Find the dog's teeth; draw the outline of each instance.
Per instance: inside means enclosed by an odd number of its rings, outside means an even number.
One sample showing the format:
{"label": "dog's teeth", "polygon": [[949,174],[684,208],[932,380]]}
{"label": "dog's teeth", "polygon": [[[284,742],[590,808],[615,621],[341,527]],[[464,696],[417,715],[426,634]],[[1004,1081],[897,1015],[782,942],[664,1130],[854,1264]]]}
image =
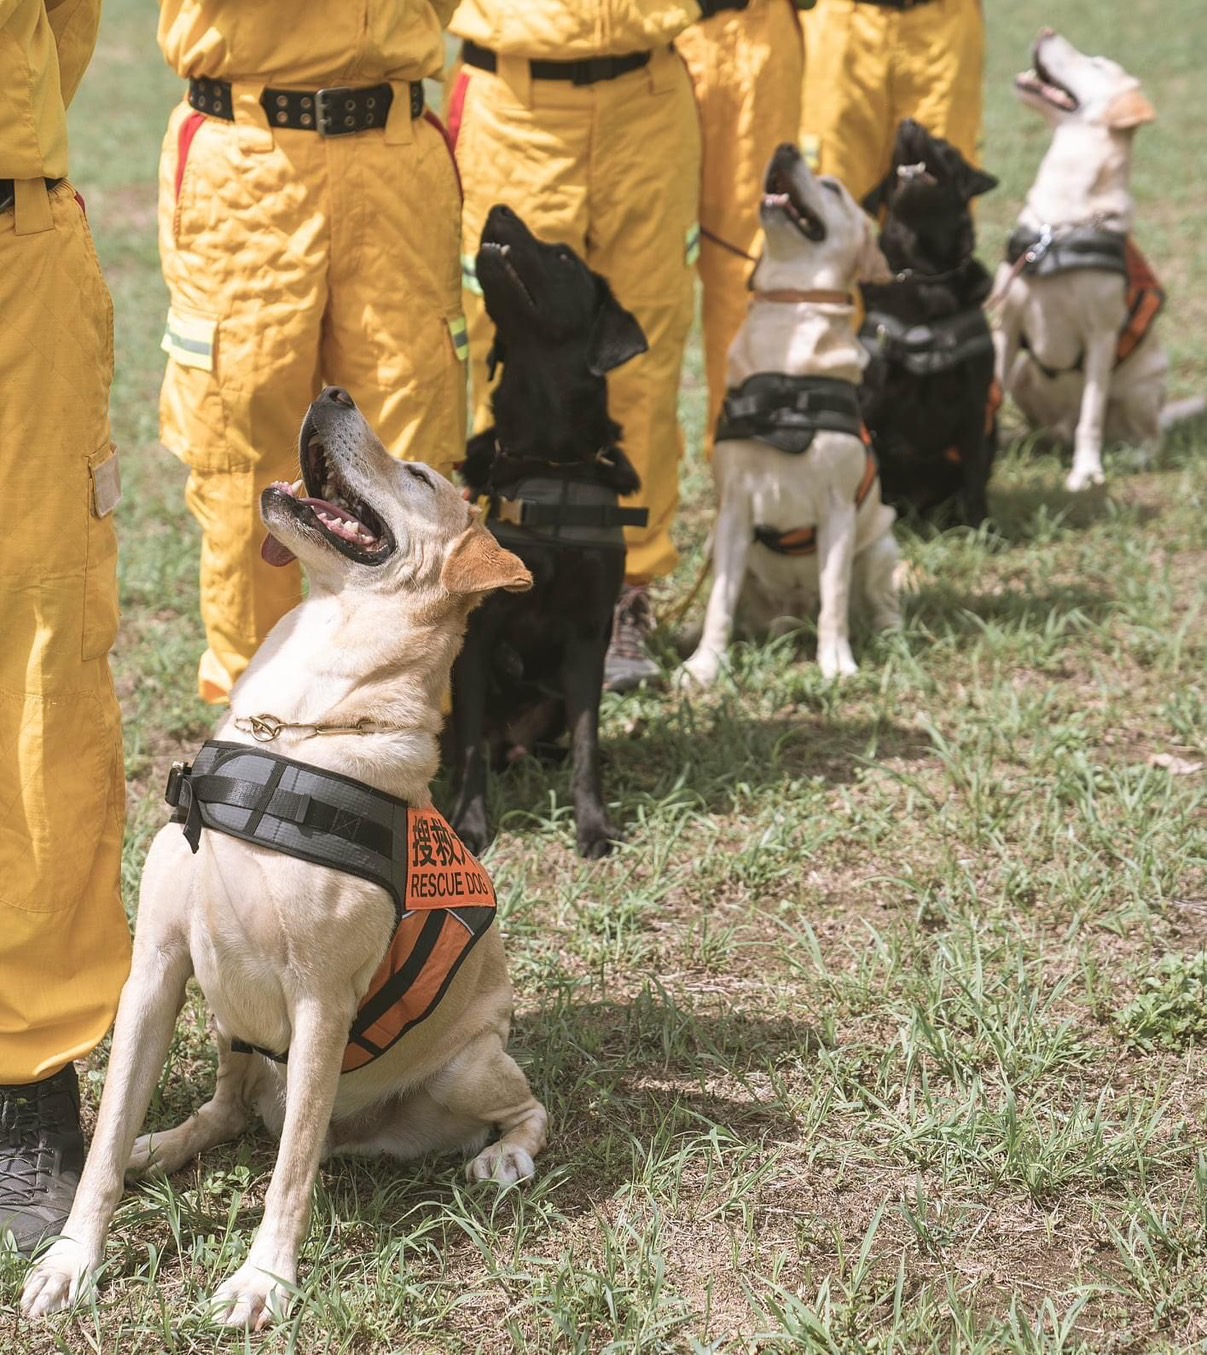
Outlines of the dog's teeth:
{"label": "dog's teeth", "polygon": [[503,257],[508,257],[510,252],[510,245],[504,243],[501,247],[500,252]]}
{"label": "dog's teeth", "polygon": [[304,491],[305,486],[303,480],[300,478],[289,487],[289,492],[296,497]]}

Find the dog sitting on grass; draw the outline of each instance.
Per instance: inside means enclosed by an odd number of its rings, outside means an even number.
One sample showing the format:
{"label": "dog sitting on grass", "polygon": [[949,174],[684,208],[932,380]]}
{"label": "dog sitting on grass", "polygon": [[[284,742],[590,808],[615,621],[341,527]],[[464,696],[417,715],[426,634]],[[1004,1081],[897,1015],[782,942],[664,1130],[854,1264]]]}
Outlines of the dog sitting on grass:
{"label": "dog sitting on grass", "polygon": [[865,442],[857,388],[867,359],[853,328],[853,289],[859,282],[886,281],[889,275],[868,219],[837,179],[813,176],[798,148],[785,144],[776,151],[767,172],[761,210],[766,246],[752,276],[749,312],[728,353],[728,393],[717,432],[713,467],[719,502],[712,549],[714,580],[700,643],[682,671],[682,682],[708,687],[718,676],[735,623],[758,635],[801,623],[819,605],[817,659],[825,678],[857,672],[848,636],[852,606],[862,606],[877,629],[900,624],[893,574],[898,555],[891,528],[896,514],[882,503],[874,458]]}
{"label": "dog sitting on grass", "polygon": [[485,800],[488,759],[496,767],[569,731],[578,851],[589,859],[607,855],[618,835],[604,804],[599,772],[598,725],[605,659],[625,565],[624,525],[643,525],[646,510],[620,507],[618,499],[639,492],[639,478],[621,446],[622,430],[608,415],[606,374],[647,349],[638,321],[616,301],[607,283],[565,245],[543,243],[505,206],[494,206],[487,219],[477,260],[477,275],[496,334],[491,361],[503,369],[492,403],[494,424],[471,440],[462,473],[470,495],[489,499],[488,524],[502,544],[521,559],[535,580],[524,598],[495,596],[475,613],[453,675],[452,761],[456,806],[451,819],[469,847],[479,851],[489,839]]}
{"label": "dog sitting on grass", "polygon": [[891,170],[863,204],[873,215],[886,212],[879,243],[894,278],[891,282],[863,284],[866,315],[859,337],[871,356],[860,390],[861,407],[873,440],[885,501],[899,510],[930,514],[949,507],[961,523],[976,528],[987,516],[986,490],[996,449],[993,339],[982,306],[991,289],[991,276],[976,258],[971,200],[995,187],[998,180],[969,164],[956,148],[909,119],[898,127]]}
{"label": "dog sitting on grass", "polygon": [[[152,841],[142,880],[131,973],[122,993],[96,1131],[64,1233],[29,1271],[20,1305],[31,1318],[56,1312],[88,1293],[103,1262],[106,1233],[127,1172],[176,1171],[205,1149],[241,1134],[254,1111],[281,1140],[278,1156],[248,1259],[215,1291],[210,1311],[225,1326],[259,1328],[285,1315],[292,1299],[320,1158],[334,1152],[411,1157],[454,1148],[471,1154],[468,1176],[508,1183],[530,1176],[545,1140],[546,1114],[507,1051],[512,999],[490,881],[431,806],[442,698],[470,610],[492,589],[526,589],[531,581],[520,561],[500,547],[454,487],[427,467],[392,459],[343,390],[329,389],[313,404],[302,428],[300,481],[267,488],[260,509],[271,536],[262,551],[268,563],[303,561],[310,595],[272,630],[232,693],[231,710],[192,764],[174,767],[167,794],[178,815]],[[215,1094],[185,1124],[135,1140],[168,1053],[187,981],[194,973],[214,1014],[219,1056]]]}

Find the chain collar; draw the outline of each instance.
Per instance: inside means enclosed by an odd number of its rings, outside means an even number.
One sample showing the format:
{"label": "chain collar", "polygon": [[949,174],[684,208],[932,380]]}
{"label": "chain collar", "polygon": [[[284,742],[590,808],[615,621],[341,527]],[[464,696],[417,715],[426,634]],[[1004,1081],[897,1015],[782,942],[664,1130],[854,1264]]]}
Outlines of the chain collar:
{"label": "chain collar", "polygon": [[393,725],[383,725],[365,716],[351,724],[331,725],[286,722],[267,713],[245,717],[234,717],[235,728],[245,733],[250,733],[256,742],[265,743],[273,741],[286,731],[306,731],[302,737],[307,738],[327,735],[366,735],[400,731],[405,727]]}

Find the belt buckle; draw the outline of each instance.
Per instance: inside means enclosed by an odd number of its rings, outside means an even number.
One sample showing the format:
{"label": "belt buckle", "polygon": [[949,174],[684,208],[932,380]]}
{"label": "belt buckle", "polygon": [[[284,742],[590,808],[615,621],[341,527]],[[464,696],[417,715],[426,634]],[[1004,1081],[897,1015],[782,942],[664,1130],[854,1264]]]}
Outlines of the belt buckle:
{"label": "belt buckle", "polygon": [[524,502],[519,500],[500,498],[494,511],[495,520],[499,522],[517,526],[523,525],[523,514]]}
{"label": "belt buckle", "polygon": [[[332,138],[356,134],[360,129],[357,119],[354,115],[356,111],[355,95],[359,92],[355,87],[342,86],[319,89],[315,94],[316,130],[322,138]],[[333,106],[334,102],[342,98],[346,100],[352,96],[352,105],[339,111],[344,120],[352,125],[337,125],[337,113]]]}

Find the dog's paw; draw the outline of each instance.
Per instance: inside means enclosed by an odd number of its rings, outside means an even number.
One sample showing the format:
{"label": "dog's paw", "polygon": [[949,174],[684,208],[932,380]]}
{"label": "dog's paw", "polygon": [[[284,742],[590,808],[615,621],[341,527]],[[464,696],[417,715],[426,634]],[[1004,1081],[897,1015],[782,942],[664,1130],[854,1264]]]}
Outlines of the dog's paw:
{"label": "dog's paw", "polygon": [[580,828],[577,835],[577,851],[580,856],[589,860],[599,860],[610,854],[620,838],[620,834],[609,824],[605,823],[601,828]]}
{"label": "dog's paw", "polygon": [[859,670],[851,652],[849,644],[844,638],[821,643],[818,652],[818,663],[823,676],[828,680],[855,675]]}
{"label": "dog's paw", "polygon": [[678,669],[672,679],[673,685],[676,690],[683,693],[706,689],[714,684],[720,672],[720,662],[714,655],[697,652]]}
{"label": "dog's paw", "polygon": [[232,1328],[260,1330],[286,1317],[293,1298],[292,1284],[248,1262],[221,1284],[206,1304],[209,1319],[217,1325]]}
{"label": "dog's paw", "polygon": [[471,1182],[492,1181],[499,1185],[510,1185],[535,1177],[535,1164],[530,1154],[522,1148],[507,1144],[501,1140],[489,1145],[466,1165],[466,1175]]}
{"label": "dog's paw", "polygon": [[1075,464],[1066,479],[1065,484],[1066,489],[1071,492],[1079,492],[1090,487],[1102,485],[1105,481],[1104,472],[1100,466],[1094,466],[1078,468]]}
{"label": "dog's paw", "polygon": [[82,1245],[68,1238],[58,1238],[27,1276],[22,1291],[20,1303],[22,1313],[29,1319],[37,1320],[63,1310],[85,1299],[93,1289],[93,1276],[100,1263],[100,1257],[91,1257]]}

